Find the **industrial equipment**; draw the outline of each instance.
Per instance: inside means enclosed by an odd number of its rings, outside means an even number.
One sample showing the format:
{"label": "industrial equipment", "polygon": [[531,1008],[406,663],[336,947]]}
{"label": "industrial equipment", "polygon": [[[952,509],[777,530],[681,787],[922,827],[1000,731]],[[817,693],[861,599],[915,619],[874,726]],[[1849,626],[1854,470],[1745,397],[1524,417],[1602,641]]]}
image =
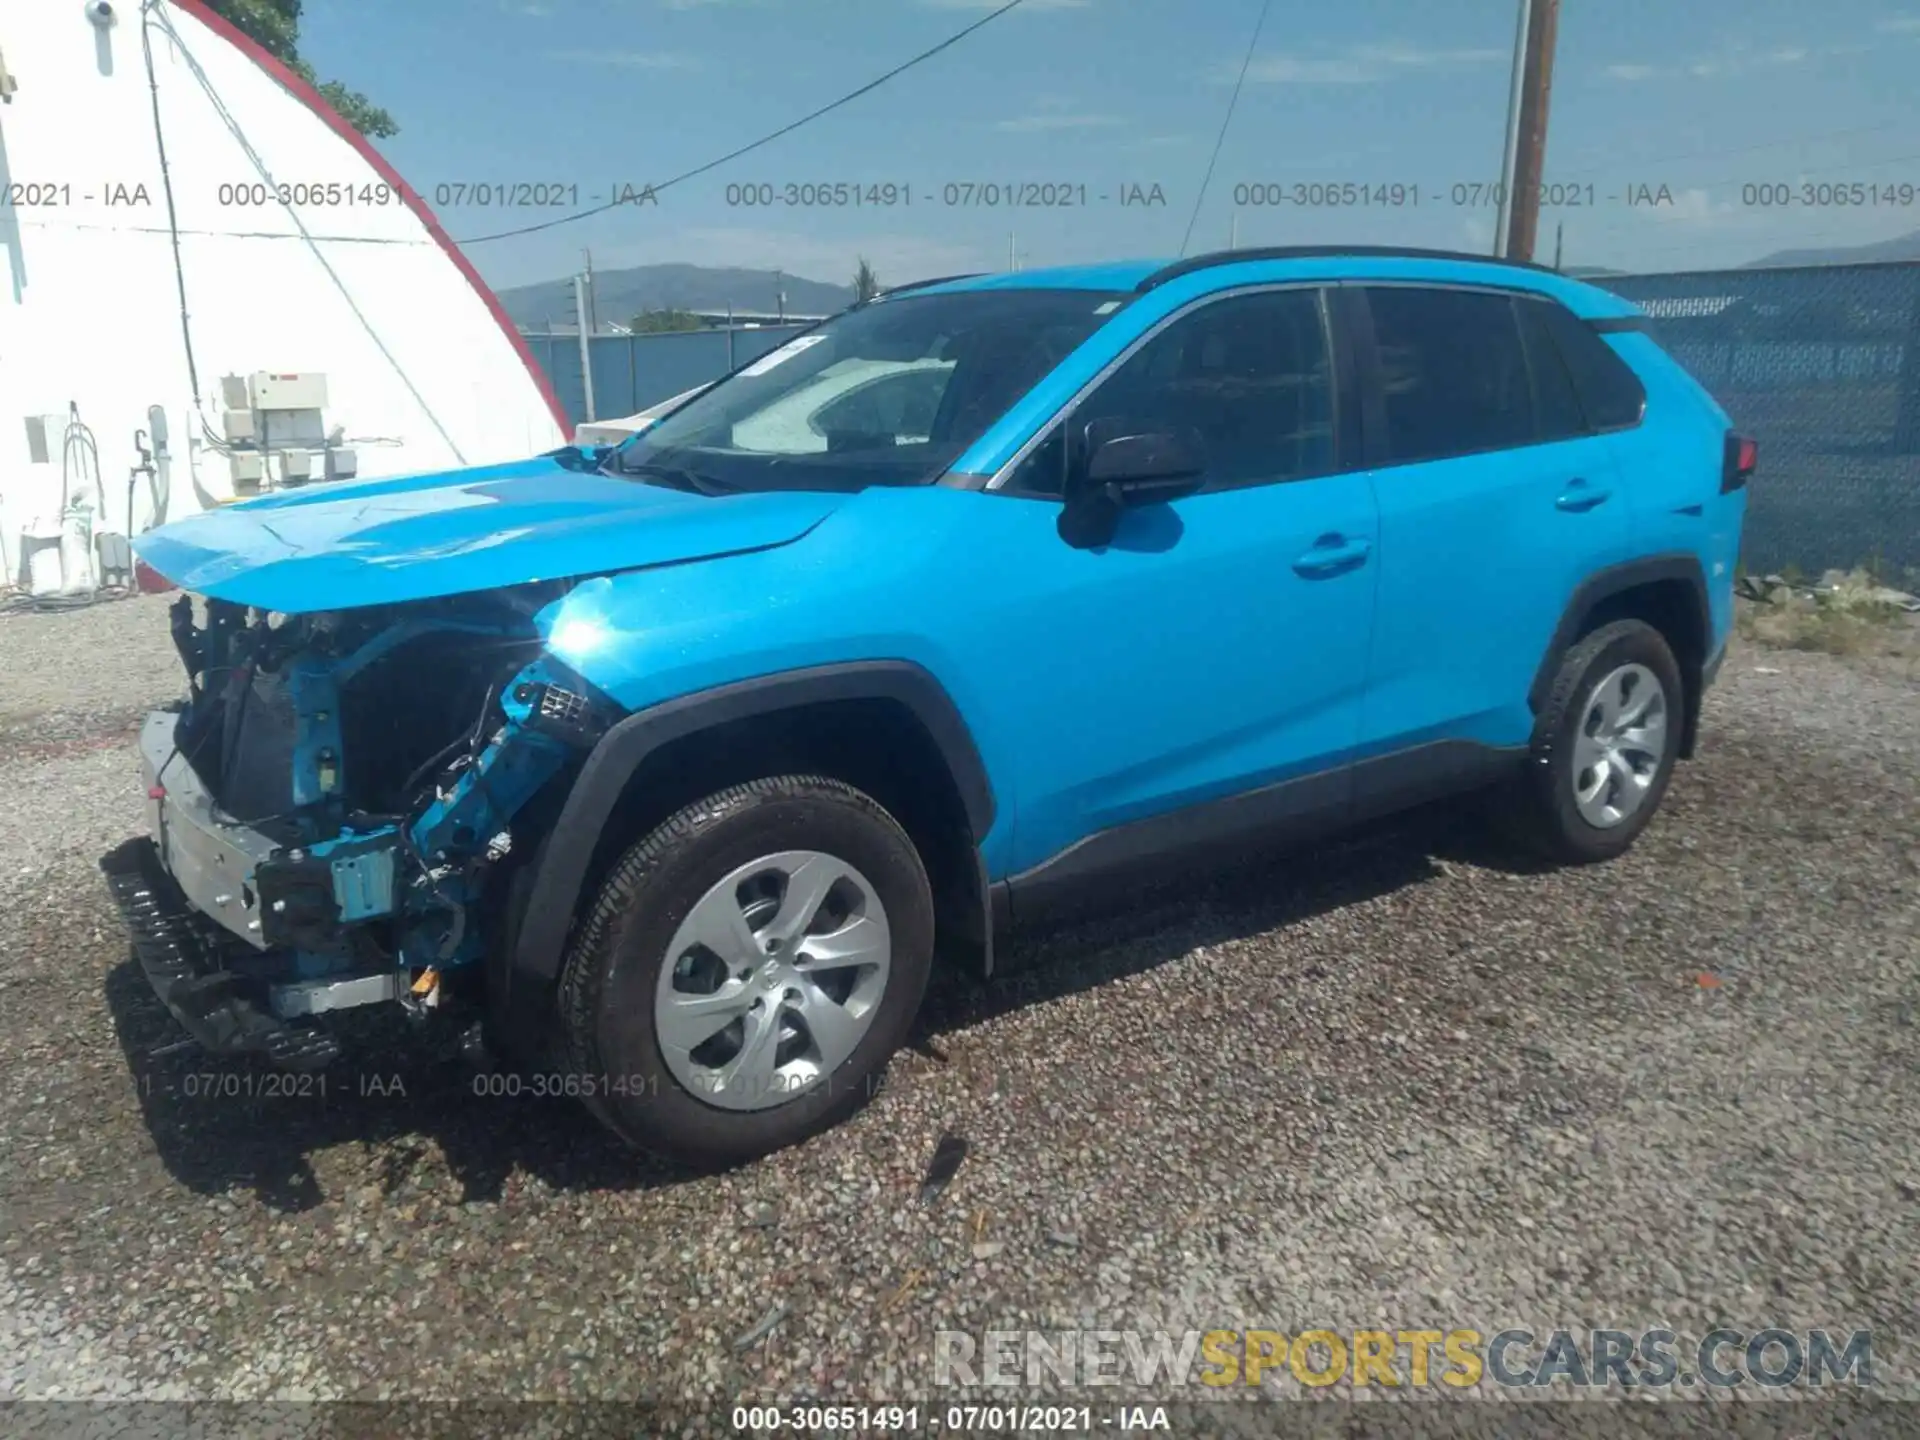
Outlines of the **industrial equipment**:
{"label": "industrial equipment", "polygon": [[257,371],[248,376],[225,376],[221,381],[220,441],[228,457],[234,498],[243,498],[268,490],[305,485],[316,479],[331,480],[357,475],[357,456],[338,445],[343,433],[337,426],[330,433],[323,418],[328,401],[327,376],[318,373]]}

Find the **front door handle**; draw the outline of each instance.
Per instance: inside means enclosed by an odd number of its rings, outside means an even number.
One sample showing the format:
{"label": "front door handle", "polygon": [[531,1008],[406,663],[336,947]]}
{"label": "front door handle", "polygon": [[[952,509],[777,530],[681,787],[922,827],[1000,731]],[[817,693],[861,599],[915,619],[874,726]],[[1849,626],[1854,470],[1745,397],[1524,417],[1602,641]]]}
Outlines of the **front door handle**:
{"label": "front door handle", "polygon": [[1556,506],[1562,511],[1581,513],[1592,510],[1610,498],[1610,490],[1590,485],[1586,480],[1575,478],[1557,499]]}
{"label": "front door handle", "polygon": [[1295,572],[1305,578],[1314,579],[1328,578],[1351,571],[1366,563],[1371,551],[1371,543],[1364,539],[1352,539],[1336,534],[1321,536],[1312,548],[1297,558],[1293,564]]}

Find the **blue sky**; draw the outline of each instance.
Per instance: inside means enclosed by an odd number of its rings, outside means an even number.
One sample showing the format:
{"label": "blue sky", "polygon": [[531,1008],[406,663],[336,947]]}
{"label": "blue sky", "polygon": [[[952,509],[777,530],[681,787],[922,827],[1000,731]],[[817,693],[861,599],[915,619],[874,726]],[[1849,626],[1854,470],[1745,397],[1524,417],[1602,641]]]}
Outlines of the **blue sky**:
{"label": "blue sky", "polygon": [[[590,246],[596,268],[663,261],[749,265],[844,282],[864,254],[885,282],[1006,265],[1010,234],[1023,266],[1178,253],[1260,8],[1259,0],[1031,0],[872,94],[756,153],[636,206],[527,236],[466,246],[482,273],[499,288],[570,274]],[[1556,221],[1565,223],[1565,262],[1660,271],[1743,262],[1784,246],[1858,243],[1920,230],[1920,5],[1879,0],[1567,0],[1562,9],[1546,177],[1585,203],[1544,213],[1540,256],[1550,260]],[[619,185],[641,186],[720,155],[862,84],[996,7],[995,0],[307,0],[302,47],[321,73],[359,88],[395,114],[403,133],[380,147],[431,203],[441,186],[535,182],[578,188],[584,206]],[[1343,241],[1485,248],[1495,211],[1462,187],[1497,181],[1515,11],[1513,0],[1273,0],[1189,247]],[[910,203],[879,208],[729,205],[728,186],[843,182],[911,187]],[[1906,184],[1910,203],[1787,209],[1746,203],[1745,186],[1804,183]],[[1085,187],[1090,203],[1063,210],[946,204],[948,186],[1030,183]],[[1330,183],[1416,187],[1419,203],[1344,207],[1252,204],[1290,191],[1235,188]],[[450,203],[437,207],[450,233],[462,241],[569,212]],[[1672,203],[1627,206],[1628,189],[1665,185]],[[1157,185],[1165,204],[1118,204]]]}

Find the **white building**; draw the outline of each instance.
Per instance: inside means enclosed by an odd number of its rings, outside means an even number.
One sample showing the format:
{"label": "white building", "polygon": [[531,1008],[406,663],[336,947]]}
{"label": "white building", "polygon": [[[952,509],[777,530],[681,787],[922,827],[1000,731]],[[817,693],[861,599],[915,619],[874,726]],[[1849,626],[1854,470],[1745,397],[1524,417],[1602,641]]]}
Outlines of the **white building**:
{"label": "white building", "polygon": [[[244,492],[308,475],[379,476],[517,459],[565,442],[564,414],[520,336],[416,193],[311,88],[195,0],[0,0],[0,583],[17,580],[63,523],[128,534]],[[129,493],[138,431],[166,430],[166,453]],[[316,376],[260,398],[247,376]]]}

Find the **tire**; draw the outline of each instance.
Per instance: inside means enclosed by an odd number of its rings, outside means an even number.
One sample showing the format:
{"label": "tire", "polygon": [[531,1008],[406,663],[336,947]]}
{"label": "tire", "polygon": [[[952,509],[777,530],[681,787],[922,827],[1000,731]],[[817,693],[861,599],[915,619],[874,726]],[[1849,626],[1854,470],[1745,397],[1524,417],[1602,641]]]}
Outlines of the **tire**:
{"label": "tire", "polygon": [[[842,1121],[874,1092],[888,1059],[903,1043],[925,993],[933,952],[934,914],[929,882],[916,848],[900,825],[874,799],[836,780],[815,776],[781,776],[730,788],[683,808],[626,851],[602,882],[565,958],[557,996],[568,1081],[603,1122],[629,1144],[701,1169],[725,1168],[783,1149]],[[801,897],[823,894],[810,933]],[[704,1031],[710,1019],[727,1022],[699,1044],[681,1043]],[[844,964],[847,953],[872,963]]]}
{"label": "tire", "polygon": [[[1628,850],[1655,814],[1670,782],[1679,749],[1685,711],[1684,681],[1670,647],[1656,628],[1636,619],[1608,623],[1580,639],[1567,651],[1536,722],[1526,768],[1496,810],[1503,829],[1529,851],[1556,862],[1580,865],[1613,859]],[[1608,712],[1630,720],[1647,694],[1650,680],[1659,686],[1658,698],[1647,701],[1664,711],[1657,756],[1652,756],[1652,731],[1628,726],[1614,749],[1616,760],[1588,763],[1607,751]],[[1581,742],[1597,720],[1601,746]]]}

